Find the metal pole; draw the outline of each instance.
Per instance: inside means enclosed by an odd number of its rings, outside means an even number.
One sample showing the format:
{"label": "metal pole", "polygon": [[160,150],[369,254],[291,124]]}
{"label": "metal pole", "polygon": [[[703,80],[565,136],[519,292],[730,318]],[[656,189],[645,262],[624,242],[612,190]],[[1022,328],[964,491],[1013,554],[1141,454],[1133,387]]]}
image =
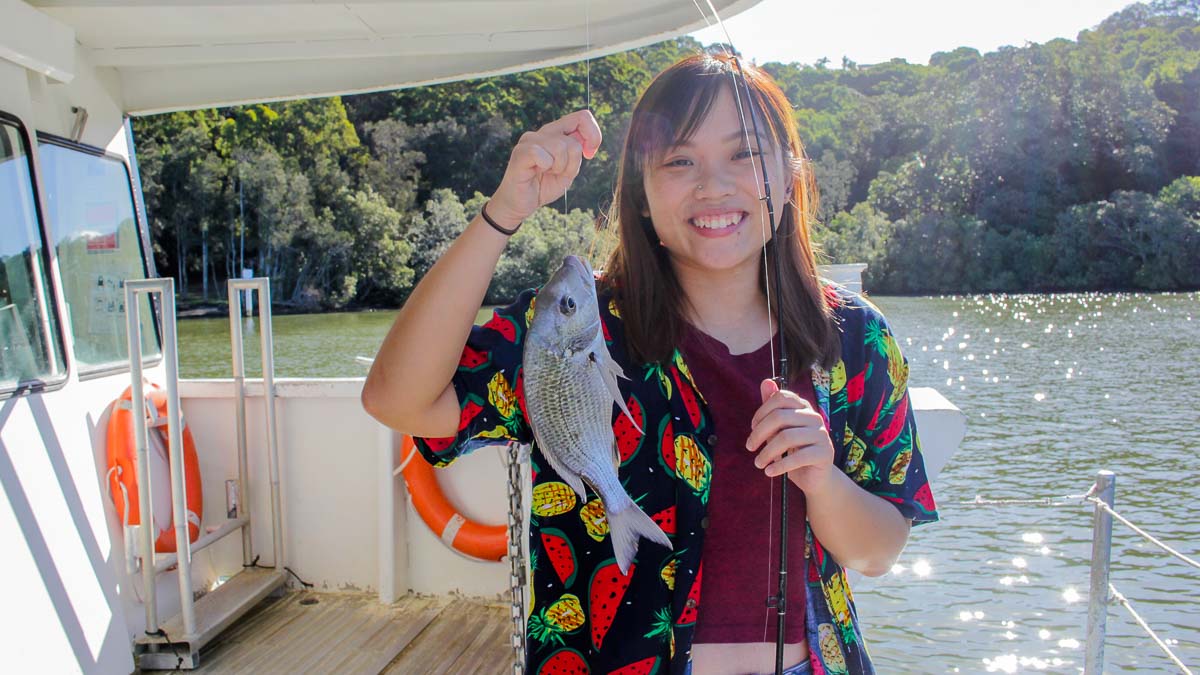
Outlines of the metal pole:
{"label": "metal pole", "polygon": [[184,631],[186,635],[196,635],[195,615],[190,572],[191,555],[186,503],[185,464],[182,436],[182,418],[178,387],[178,355],[174,288],[171,279],[161,280],[161,291],[163,295],[162,314],[164,333],[164,354],[168,408],[168,429],[170,470],[173,514],[175,529],[178,575]]}
{"label": "metal pole", "polygon": [[[1112,518],[1101,506],[1096,505],[1094,510],[1088,617],[1086,630],[1085,675],[1100,675],[1103,670],[1103,655],[1106,632],[1107,609],[1109,602],[1109,581],[1112,533]],[[1100,470],[1097,475],[1094,496],[1112,509],[1114,504],[1115,490],[1115,475],[1112,471]]]}
{"label": "metal pole", "polygon": [[134,423],[134,434],[139,504],[138,537],[142,572],[143,596],[147,633],[154,633],[159,629],[157,616],[154,553],[153,518],[150,507],[151,501],[149,464],[147,452],[148,444],[144,399],[140,322],[140,308],[137,291],[132,282],[125,281],[125,298],[128,350],[131,368],[131,413]]}
{"label": "metal pole", "polygon": [[246,420],[245,371],[241,317],[242,312],[241,293],[235,280],[231,279],[227,281],[231,338],[233,377],[235,390],[236,434],[238,457],[238,496],[239,506],[238,516],[247,519],[242,531],[243,565],[250,565],[253,561],[253,545],[250,514],[251,510],[248,495],[248,462]]}
{"label": "metal pole", "polygon": [[271,296],[269,279],[265,277],[254,278],[259,291],[259,306],[261,346],[268,447],[269,452],[272,506],[274,564],[278,570],[283,570],[285,563],[284,558],[281,516],[281,502],[275,403],[272,318],[271,313]]}
{"label": "metal pole", "polygon": [[384,425],[379,425],[377,430],[378,474],[379,501],[378,505],[379,579],[379,601],[384,604],[390,604],[396,601],[396,581],[395,566],[396,552],[395,519],[396,468],[395,451],[395,437],[391,429]]}

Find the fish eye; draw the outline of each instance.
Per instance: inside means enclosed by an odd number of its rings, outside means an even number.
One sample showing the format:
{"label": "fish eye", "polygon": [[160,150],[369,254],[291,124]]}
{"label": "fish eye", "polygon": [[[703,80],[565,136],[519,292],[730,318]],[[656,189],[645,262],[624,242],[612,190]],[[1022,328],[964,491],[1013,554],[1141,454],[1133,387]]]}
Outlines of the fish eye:
{"label": "fish eye", "polygon": [[560,311],[564,314],[569,315],[574,313],[576,309],[576,303],[572,296],[563,296],[559,301]]}

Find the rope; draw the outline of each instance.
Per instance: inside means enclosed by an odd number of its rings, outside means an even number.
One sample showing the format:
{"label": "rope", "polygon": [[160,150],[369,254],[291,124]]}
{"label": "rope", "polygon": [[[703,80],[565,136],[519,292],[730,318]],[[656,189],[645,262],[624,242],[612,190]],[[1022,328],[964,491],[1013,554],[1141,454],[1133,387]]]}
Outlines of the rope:
{"label": "rope", "polygon": [[973,501],[960,501],[955,504],[963,506],[994,506],[1017,505],[1034,505],[1058,507],[1065,506],[1080,506],[1089,498],[1089,494],[1081,494],[1079,495],[1068,495],[1057,497],[1051,497],[1024,499],[987,499],[977,495]]}
{"label": "rope", "polygon": [[160,637],[165,640],[172,651],[177,660],[175,668],[173,670],[178,671],[182,670],[182,666],[184,659],[179,652],[178,645],[170,639],[165,630],[160,627],[157,631],[143,631],[147,636],[154,637]]}
{"label": "rope", "polygon": [[[304,580],[288,566],[284,566],[284,570],[290,574],[305,588],[314,588],[314,584]],[[257,564],[261,556],[257,555],[250,564],[243,564],[243,568],[276,569],[276,565],[268,566]]]}
{"label": "rope", "polygon": [[1181,553],[1135,525],[1127,519],[1116,512],[1104,502],[1094,497],[1089,497],[1088,499],[1110,515],[1149,541],[1162,549],[1166,552],[1195,568],[1200,569],[1200,563],[1193,559]]}
{"label": "rope", "polygon": [[1113,598],[1123,605],[1137,623],[1154,641],[1159,647],[1185,675],[1194,675],[1192,671],[1174,654],[1170,648],[1150,627],[1147,623],[1134,609],[1126,597],[1124,596],[1110,583],[1109,586],[1109,593]]}

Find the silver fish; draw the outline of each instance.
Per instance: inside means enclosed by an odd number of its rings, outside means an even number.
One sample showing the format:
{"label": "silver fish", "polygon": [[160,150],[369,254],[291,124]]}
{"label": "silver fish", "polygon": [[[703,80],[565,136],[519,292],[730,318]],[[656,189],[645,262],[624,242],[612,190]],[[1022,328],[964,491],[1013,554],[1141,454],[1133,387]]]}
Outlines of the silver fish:
{"label": "silver fish", "polygon": [[599,495],[604,506],[617,562],[622,573],[626,573],[636,554],[641,536],[671,549],[669,537],[627,494],[618,477],[619,457],[611,424],[613,401],[635,423],[618,388],[618,378],[628,379],[608,352],[603,335],[593,272],[585,261],[569,255],[537,296],[524,348],[524,390],[529,421],[537,443],[553,470],[586,502],[585,482]]}

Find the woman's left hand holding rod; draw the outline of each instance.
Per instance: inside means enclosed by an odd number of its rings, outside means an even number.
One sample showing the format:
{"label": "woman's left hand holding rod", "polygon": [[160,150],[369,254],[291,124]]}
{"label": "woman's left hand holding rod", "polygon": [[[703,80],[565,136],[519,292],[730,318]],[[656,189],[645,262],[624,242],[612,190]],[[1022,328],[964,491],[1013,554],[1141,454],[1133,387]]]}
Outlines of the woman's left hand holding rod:
{"label": "woman's left hand holding rod", "polygon": [[780,389],[773,380],[764,380],[759,389],[764,401],[751,420],[751,432],[746,443],[747,449],[756,453],[754,464],[770,478],[787,473],[790,480],[808,494],[820,493],[834,477],[834,451],[822,417],[808,402],[796,393]]}
{"label": "woman's left hand holding rod", "polygon": [[881,576],[890,569],[906,544],[911,525],[893,505],[859,486],[834,464],[834,449],[822,417],[807,401],[793,392],[781,391],[772,380],[764,380],[761,385],[762,404],[752,419],[747,449],[756,453],[754,463],[770,477],[784,474],[805,493],[807,517],[815,535],[840,564],[870,576]]}

